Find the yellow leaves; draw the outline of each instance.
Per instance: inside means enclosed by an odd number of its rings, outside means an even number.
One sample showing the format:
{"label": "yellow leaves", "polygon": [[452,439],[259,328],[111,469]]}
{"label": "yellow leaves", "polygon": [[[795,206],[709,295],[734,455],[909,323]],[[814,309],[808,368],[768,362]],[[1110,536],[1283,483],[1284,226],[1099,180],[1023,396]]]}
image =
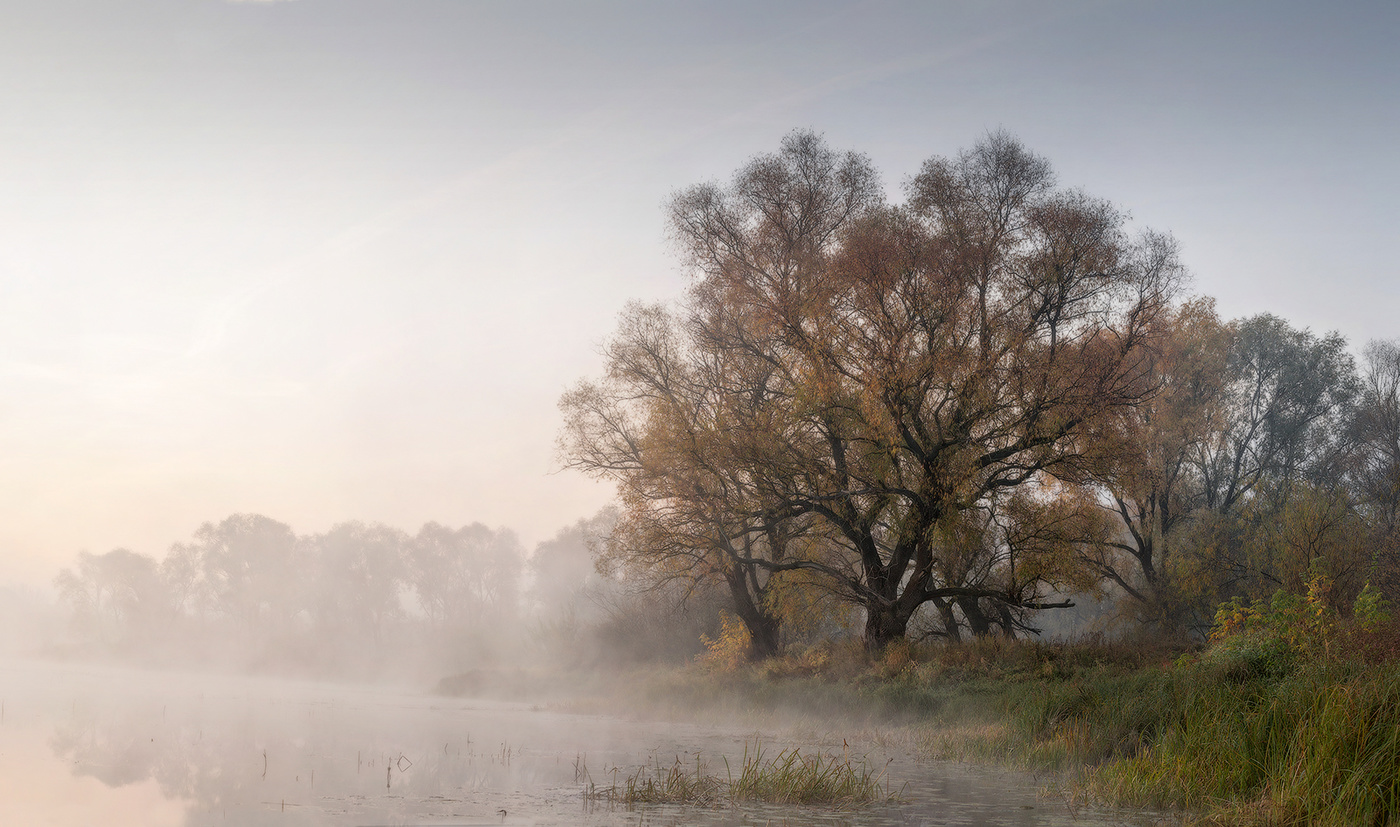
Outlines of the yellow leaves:
{"label": "yellow leaves", "polygon": [[747,661],[751,647],[751,637],[743,623],[732,614],[725,612],[721,614],[721,630],[716,638],[701,634],[701,642],[706,648],[706,652],[700,656],[700,661],[708,668],[715,671],[728,672],[736,671]]}
{"label": "yellow leaves", "polygon": [[1217,609],[1209,639],[1213,644],[1242,633],[1251,627],[1261,612],[1253,605],[1247,604],[1239,597],[1234,597],[1229,601],[1221,604]]}
{"label": "yellow leaves", "polygon": [[1333,586],[1332,579],[1315,567],[1306,584],[1306,592],[1302,595],[1279,589],[1268,600],[1258,599],[1248,603],[1238,596],[1221,604],[1216,613],[1210,636],[1211,643],[1227,643],[1233,640],[1244,638],[1282,643],[1294,652],[1309,654],[1325,652],[1341,617],[1329,604],[1328,598]]}
{"label": "yellow leaves", "polygon": [[826,631],[843,626],[848,618],[848,607],[832,597],[818,576],[810,572],[797,570],[774,573],[768,580],[764,596],[764,609],[780,620],[788,636],[798,638],[817,636]]}

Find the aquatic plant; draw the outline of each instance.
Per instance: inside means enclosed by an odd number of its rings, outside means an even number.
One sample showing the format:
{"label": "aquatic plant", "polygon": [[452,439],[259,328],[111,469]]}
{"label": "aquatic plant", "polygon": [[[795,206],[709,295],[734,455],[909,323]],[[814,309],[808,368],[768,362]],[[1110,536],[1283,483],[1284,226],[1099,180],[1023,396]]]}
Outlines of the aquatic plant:
{"label": "aquatic plant", "polygon": [[666,803],[711,805],[727,797],[724,783],[708,772],[708,768],[697,755],[693,774],[676,756],[674,764],[664,768],[657,759],[651,766],[643,766],[627,779],[621,797],[625,804],[647,803]]}
{"label": "aquatic plant", "polygon": [[668,765],[655,758],[621,781],[602,788],[590,782],[583,792],[588,803],[715,805],[748,801],[779,804],[818,805],[853,807],[875,802],[898,800],[898,795],[889,789],[885,768],[874,768],[863,758],[817,752],[804,754],[798,749],[783,750],[768,760],[760,743],[750,747],[747,743],[736,776],[726,757],[724,778],[710,772],[709,765],[697,755],[693,767],[677,758]]}
{"label": "aquatic plant", "polygon": [[738,778],[729,780],[729,796],[736,801],[758,801],[782,804],[824,804],[848,806],[895,800],[899,797],[889,789],[885,767],[877,770],[862,759],[856,761],[846,755],[824,754],[819,752],[803,755],[797,749],[785,750],[765,762],[761,745],[756,744],[751,755],[747,744]]}

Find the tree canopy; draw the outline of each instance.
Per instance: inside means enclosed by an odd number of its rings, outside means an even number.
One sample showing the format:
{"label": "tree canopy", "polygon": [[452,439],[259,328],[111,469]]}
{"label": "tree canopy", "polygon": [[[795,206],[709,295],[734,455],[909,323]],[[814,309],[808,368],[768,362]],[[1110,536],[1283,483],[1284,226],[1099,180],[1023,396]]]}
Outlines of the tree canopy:
{"label": "tree canopy", "polygon": [[725,187],[709,183],[678,192],[669,208],[673,234],[694,282],[678,310],[633,306],[607,349],[604,379],[582,383],[560,401],[568,419],[562,447],[570,465],[619,482],[630,520],[694,528],[696,555],[715,567],[743,566],[748,577],[803,571],[865,611],[865,639],[875,647],[903,635],[920,607],[958,605],[974,627],[989,616],[1012,626],[1016,611],[1044,606],[1050,588],[1075,579],[1054,486],[1086,476],[1100,441],[1122,412],[1152,396],[1160,329],[1181,273],[1172,239],[1156,233],[1129,234],[1123,210],[1077,190],[1056,188],[1049,164],[1005,133],[994,133],[955,158],[933,158],[908,184],[905,204],[888,204],[866,157],[833,151],[814,133],[788,135],[777,153],[755,158]]}

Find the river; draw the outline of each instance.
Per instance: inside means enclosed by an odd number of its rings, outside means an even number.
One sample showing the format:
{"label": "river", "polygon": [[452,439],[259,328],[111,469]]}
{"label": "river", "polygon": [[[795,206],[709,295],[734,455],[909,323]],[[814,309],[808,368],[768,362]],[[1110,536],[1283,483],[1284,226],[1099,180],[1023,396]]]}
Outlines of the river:
{"label": "river", "polygon": [[[1071,808],[1061,799],[1037,797],[1038,781],[1023,773],[914,759],[903,739],[808,726],[801,730],[763,730],[571,713],[524,703],[438,697],[411,687],[358,686],[7,660],[0,669],[0,824],[156,827],[160,825],[638,825],[1001,825],[1022,827],[1060,825],[1153,824],[1151,815]],[[584,796],[588,783],[605,788],[645,763],[702,762],[722,774],[725,758],[736,767],[746,749],[842,752],[844,742],[873,766],[885,768],[902,801],[845,811],[826,807],[613,805]]]}

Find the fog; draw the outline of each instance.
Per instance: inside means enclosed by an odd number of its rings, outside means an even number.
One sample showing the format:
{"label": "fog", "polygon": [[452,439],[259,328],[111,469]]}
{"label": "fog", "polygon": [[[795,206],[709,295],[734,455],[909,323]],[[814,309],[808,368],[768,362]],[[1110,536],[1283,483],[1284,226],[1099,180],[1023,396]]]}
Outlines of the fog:
{"label": "fog", "polygon": [[[667,757],[726,767],[760,743],[870,757],[915,801],[852,812],[800,811],[803,824],[1055,824],[1101,817],[1037,798],[1035,778],[925,762],[903,721],[821,706],[800,690],[780,714],[689,708],[650,680],[745,674],[843,684],[912,674],[911,650],[972,641],[1168,633],[1199,642],[1221,600],[1261,599],[1327,569],[1342,613],[1362,594],[1400,599],[1400,486],[1395,486],[1400,272],[1385,243],[1400,216],[1394,96],[1400,17],[1392,4],[1066,2],[471,3],[452,0],[14,0],[0,14],[0,537],[0,780],[0,822],[69,824],[376,823],[762,824],[792,817],[785,809],[599,808],[583,790]],[[1021,168],[1055,168],[1026,190],[1064,196],[1028,204],[1049,239],[1097,244],[1085,285],[1116,272],[1115,303],[1163,271],[1148,312],[1077,308],[1101,288],[1044,290],[1066,302],[1045,334],[1059,353],[1062,319],[1137,318],[1157,386],[1205,389],[1188,399],[1120,389],[1137,420],[1095,466],[1069,449],[1130,427],[1105,415],[1003,464],[1001,480],[906,485],[929,467],[895,439],[860,458],[873,485],[821,487],[836,459],[777,438],[818,432],[864,395],[943,411],[936,399],[870,389],[903,370],[850,370],[834,383],[792,362],[785,389],[770,381],[768,338],[744,360],[700,320],[753,319],[747,299],[707,316],[695,231],[751,177],[781,169],[774,148],[807,146],[802,176],[843,152],[861,204],[793,254],[931,249],[957,235],[929,207],[943,183],[971,204],[988,176],[941,177],[989,144],[1023,149]],[[802,326],[861,337],[885,298]],[[917,572],[880,568],[899,543],[941,553]],[[659,406],[647,380],[713,373]],[[1020,369],[963,397],[988,399],[1022,383]],[[1102,233],[1068,232],[1102,197]],[[838,526],[824,509],[843,497],[865,516]],[[630,356],[655,344],[655,377],[628,368]],[[904,410],[849,438],[864,451]],[[923,335],[917,324],[887,341],[891,354]],[[827,410],[781,408],[838,391]],[[813,268],[804,298],[834,282]],[[760,260],[776,234],[750,233]],[[1159,457],[1177,458],[1157,490]]]}
{"label": "fog", "polygon": [[[188,824],[259,823],[274,816],[289,824],[428,823],[465,818],[503,823],[499,810],[517,814],[510,823],[619,823],[611,808],[593,817],[580,799],[585,780],[574,764],[588,760],[598,769],[638,765],[656,751],[723,756],[754,733],[674,722],[644,723],[567,712],[567,704],[598,694],[597,670],[689,657],[699,649],[699,633],[716,626],[717,606],[698,595],[641,594],[596,572],[591,549],[617,516],[610,510],[566,528],[528,553],[511,530],[429,523],[413,531],[349,521],[320,534],[302,535],[266,515],[242,514],[203,524],[159,558],[119,548],[102,554],[82,553],[56,576],[54,593],[13,588],[4,595],[4,650],[0,657],[0,774],[27,781],[0,808],[7,820],[57,824]],[[629,630],[646,609],[649,629],[643,636]]]}
{"label": "fog", "polygon": [[1381,243],[1396,222],[1395,107],[1387,105],[1396,72],[1394,4],[1190,3],[1159,7],[1117,2],[968,4],[818,3],[668,5],[338,0],[280,2],[15,0],[0,7],[0,101],[10,124],[0,132],[0,330],[7,403],[0,409],[1,579],[41,588],[82,549],[98,555],[119,546],[156,557],[203,522],[238,513],[262,513],[312,535],[352,519],[414,531],[426,522],[513,528],[528,549],[609,502],[609,488],[557,470],[558,393],[600,365],[597,350],[626,300],[671,300],[684,289],[658,207],[678,188],[723,177],[797,127],[825,133],[832,144],[871,153],[892,192],[933,153],[951,153],[1002,126],[1054,161],[1064,181],[1125,205],[1140,223],[1175,233],[1202,292],[1217,297],[1224,317],[1269,311],[1317,331],[1339,329],[1354,343],[1390,336],[1400,277]]}
{"label": "fog", "polygon": [[[567,528],[527,553],[514,532],[476,523],[456,528],[430,522],[411,532],[379,524],[344,522],[321,534],[298,535],[287,525],[264,515],[240,514],[202,525],[159,557],[119,548],[100,554],[83,552],[55,577],[53,594],[13,587],[4,605],[9,615],[4,642],[8,654],[154,667],[425,684],[468,670],[479,676],[520,669],[650,660],[672,648],[676,658],[695,654],[701,632],[714,630],[717,608],[701,594],[673,595],[675,611],[656,611],[648,618],[649,634],[637,638],[616,628],[644,606],[654,610],[669,597],[596,572],[592,550],[616,518],[611,510]],[[656,628],[662,616],[678,617],[676,629]]]}
{"label": "fog", "polygon": [[[678,760],[722,772],[755,749],[851,753],[880,766],[906,800],[853,810],[802,809],[802,823],[841,825],[900,824],[934,815],[945,824],[1034,825],[1125,823],[1037,797],[1037,782],[1018,773],[918,760],[913,731],[858,711],[793,703],[761,713],[629,705],[648,671],[690,663],[721,635],[725,596],[700,583],[640,581],[640,572],[600,571],[595,559],[619,515],[607,508],[527,550],[510,530],[428,523],[414,531],[350,521],[318,534],[301,534],[267,516],[242,513],[202,524],[159,558],[123,549],[80,555],[56,576],[54,593],[13,589],[6,595],[5,650],[0,656],[0,776],[18,780],[0,811],[24,823],[142,825],[285,824],[752,824],[795,815],[790,808],[755,803],[721,808],[658,805],[640,810],[587,797],[585,790],[613,785],[644,766]],[[817,628],[807,640],[855,632]]]}
{"label": "fog", "polygon": [[[0,771],[9,782],[3,814],[14,823],[139,825],[290,824],[298,825],[371,824],[758,824],[792,816],[792,810],[761,805],[733,809],[660,805],[641,810],[588,802],[581,791],[652,761],[736,761],[760,742],[773,749],[792,744],[838,750],[855,732],[836,733],[814,720],[802,731],[582,715],[511,702],[434,698],[400,688],[371,688],[265,678],[220,678],[166,671],[140,673],[115,667],[0,664],[6,712],[0,727]],[[1025,776],[949,765],[931,770],[890,749],[892,777],[918,805],[877,806],[860,812],[808,807],[799,814],[804,824],[883,825],[936,816],[939,823],[975,825],[1147,824],[1146,819],[1111,819],[1039,800]]]}

